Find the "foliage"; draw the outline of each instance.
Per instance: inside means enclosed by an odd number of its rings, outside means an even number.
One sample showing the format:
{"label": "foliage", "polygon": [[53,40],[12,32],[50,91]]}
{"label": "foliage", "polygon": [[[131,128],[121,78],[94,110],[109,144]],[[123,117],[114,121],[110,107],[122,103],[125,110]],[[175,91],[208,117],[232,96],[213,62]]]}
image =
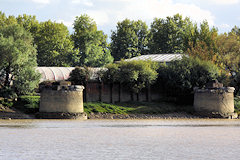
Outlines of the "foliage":
{"label": "foliage", "polygon": [[155,18],[151,25],[151,30],[150,28],[151,34],[151,38],[149,42],[149,46],[150,52],[151,54],[172,53],[183,53],[188,47],[189,42],[193,42],[196,41],[197,29],[197,25],[192,23],[190,19],[186,17],[184,20],[181,15],[177,14],[172,17],[168,17],[165,19],[159,18]]}
{"label": "foliage", "polygon": [[106,66],[107,70],[103,75],[103,80],[113,82],[120,82],[121,84],[126,85],[129,89],[135,93],[139,93],[143,88],[147,87],[147,85],[151,85],[156,79],[158,74],[157,75],[156,69],[157,71],[158,66],[157,64],[151,61],[120,61],[119,63]]}
{"label": "foliage", "polygon": [[38,31],[40,26],[39,27],[39,23],[37,19],[36,20],[36,16],[34,16],[23,14],[24,15],[20,15],[17,17],[16,18],[17,23],[21,26],[27,31],[31,33],[34,38],[35,38],[36,35]]}
{"label": "foliage", "polygon": [[3,98],[5,99],[0,99],[0,108],[2,104],[3,106],[7,107],[12,107],[14,104],[12,100],[7,98]]}
{"label": "foliage", "polygon": [[85,87],[86,82],[90,80],[90,78],[92,75],[93,74],[91,70],[89,69],[91,68],[89,68],[85,66],[86,67],[77,67],[73,70],[72,71],[70,74],[70,78],[69,79],[73,84],[78,85],[84,85]]}
{"label": "foliage", "polygon": [[147,46],[149,38],[149,31],[147,26],[146,23],[140,20],[136,21],[131,21],[128,19],[126,19],[121,22],[118,22],[116,31],[113,31],[111,37],[112,42],[111,43],[111,51],[113,56],[115,60],[125,59],[141,55],[146,54],[147,50]]}
{"label": "foliage", "polygon": [[72,64],[72,58],[77,51],[74,48],[73,42],[71,40],[67,27],[62,23],[51,22],[50,20],[45,22],[40,23],[38,32],[36,33],[35,38],[35,43],[37,46],[37,50],[38,54],[37,57],[38,65],[41,66],[71,66]]}
{"label": "foliage", "polygon": [[21,96],[18,98],[18,102],[19,101],[23,103],[24,103],[24,107],[29,108],[39,108],[40,100],[40,96]]}
{"label": "foliage", "polygon": [[172,96],[188,95],[192,93],[194,87],[198,87],[202,88],[209,81],[215,79],[219,79],[221,75],[219,69],[212,63],[207,61],[203,61],[197,58],[188,57],[184,57],[182,60],[178,60],[174,61],[168,65],[161,65],[161,66],[158,71],[159,75],[157,84],[162,86],[166,93],[170,94]]}
{"label": "foliage", "polygon": [[90,102],[88,103],[84,103],[84,112],[89,113],[87,114],[94,113],[102,113],[121,114],[161,114],[177,112],[183,112],[183,111],[187,112],[191,112],[193,111],[193,107],[191,106],[185,106],[177,105],[172,103],[160,102],[130,102],[124,103],[110,104],[98,102]]}
{"label": "foliage", "polygon": [[205,61],[210,61],[215,64],[222,68],[221,62],[219,62],[220,58],[218,53],[217,50],[218,46],[216,44],[217,39],[218,35],[217,33],[217,29],[213,27],[213,28],[210,29],[210,28],[207,21],[202,21],[204,22],[200,24],[200,29],[196,31],[197,33],[196,40],[193,42],[190,41],[189,44],[187,51],[186,50],[187,54],[193,57],[197,57]]}
{"label": "foliage", "polygon": [[239,115],[240,111],[240,97],[235,97],[234,99],[234,103],[235,113],[236,111]]}
{"label": "foliage", "polygon": [[98,67],[103,66],[113,61],[113,59],[108,48],[108,45],[106,39],[107,39],[107,35],[105,35],[102,31],[98,31],[96,23],[87,15],[85,14],[78,17],[77,16],[74,22],[74,32],[72,36],[74,43],[75,48],[79,50],[78,55],[78,59],[75,60],[75,65],[82,66],[84,65],[94,67]]}
{"label": "foliage", "polygon": [[39,112],[40,96],[19,96],[17,102],[15,102],[13,107],[14,107],[23,112],[27,114],[34,114],[38,112]]}
{"label": "foliage", "polygon": [[121,114],[127,114],[128,111],[132,109],[133,108],[128,108],[116,105],[104,103],[84,103],[84,112],[89,113],[87,114],[92,113],[104,113]]}
{"label": "foliage", "polygon": [[[33,45],[33,41],[32,37],[29,32],[25,31],[23,28],[16,24],[11,25],[6,25],[0,28],[0,69],[1,71],[0,76],[2,80],[1,86],[4,88],[10,88],[18,94],[30,94],[37,86],[40,76],[41,75],[35,72],[36,62],[36,50]],[[12,81],[14,85],[10,86],[10,84]]]}
{"label": "foliage", "polygon": [[225,34],[219,35],[217,39],[216,44],[218,47],[219,62],[223,65],[222,66],[232,74],[235,72],[238,72],[240,67],[240,37],[237,35],[233,33],[228,33],[230,34]]}

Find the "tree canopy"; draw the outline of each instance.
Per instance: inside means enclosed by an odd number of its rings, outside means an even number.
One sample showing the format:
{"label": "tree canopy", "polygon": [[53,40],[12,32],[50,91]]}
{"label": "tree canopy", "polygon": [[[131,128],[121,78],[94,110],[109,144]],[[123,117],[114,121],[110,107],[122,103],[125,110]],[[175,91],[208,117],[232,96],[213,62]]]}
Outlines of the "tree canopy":
{"label": "tree canopy", "polygon": [[81,66],[85,65],[87,66],[98,67],[103,66],[113,61],[106,39],[107,39],[107,35],[106,35],[101,31],[97,30],[97,26],[94,20],[87,15],[82,15],[78,17],[76,17],[76,18],[73,25],[74,25],[74,32],[72,36],[72,38],[74,42],[74,47],[79,50],[79,54],[78,55],[79,59],[75,62],[75,64]]}
{"label": "tree canopy", "polygon": [[194,41],[196,35],[197,25],[192,23],[190,19],[187,16],[184,20],[181,15],[177,14],[172,17],[168,17],[165,19],[159,18],[155,18],[151,25],[151,29],[150,30],[151,34],[151,38],[149,44],[150,53],[152,54],[171,53],[181,53],[185,52],[188,46],[189,41]]}
{"label": "tree canopy", "polygon": [[[7,25],[0,27],[0,69],[1,71],[0,76],[2,80],[1,84],[2,88],[12,88],[16,93],[21,94],[28,94],[32,92],[34,88],[38,85],[39,78],[39,74],[35,73],[35,67],[37,66],[36,59],[36,50],[33,44],[33,39],[30,33],[26,31],[22,27],[17,24]],[[13,85],[11,86],[10,84],[13,80]]]}
{"label": "tree canopy", "polygon": [[111,52],[115,60],[126,59],[145,54],[148,52],[147,43],[148,45],[149,36],[149,32],[148,27],[145,22],[141,21],[142,20],[135,21],[131,21],[128,19],[126,19],[121,22],[118,22],[116,31],[113,31],[111,37],[112,42],[111,43]]}

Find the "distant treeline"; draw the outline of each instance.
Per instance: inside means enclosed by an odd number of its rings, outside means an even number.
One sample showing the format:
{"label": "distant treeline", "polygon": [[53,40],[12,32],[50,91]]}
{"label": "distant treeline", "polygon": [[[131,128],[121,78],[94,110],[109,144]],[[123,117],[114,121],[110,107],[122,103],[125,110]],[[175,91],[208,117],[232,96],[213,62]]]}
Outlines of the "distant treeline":
{"label": "distant treeline", "polygon": [[[110,64],[115,60],[116,61],[145,54],[183,53],[193,58],[212,63],[217,66],[220,72],[230,78],[225,79],[226,84],[233,83],[240,87],[240,76],[239,72],[240,60],[240,28],[236,26],[228,33],[219,34],[217,28],[209,26],[207,21],[203,21],[199,26],[188,17],[183,17],[178,14],[171,17],[161,18],[155,18],[149,28],[144,21],[139,20],[135,21],[127,19],[117,23],[116,30],[112,31],[110,44],[107,41],[107,35],[97,28],[96,22],[86,14],[82,15],[76,17],[73,26],[74,32],[70,34],[67,27],[62,23],[54,22],[50,20],[43,22],[39,22],[36,17],[31,15],[7,16],[2,12],[0,12],[0,82],[1,88],[4,88],[4,93],[12,92],[22,94],[27,94],[35,88],[38,83],[39,75],[32,69],[37,66],[77,66],[100,67]],[[10,87],[10,83],[15,75],[14,82],[14,87]]]}

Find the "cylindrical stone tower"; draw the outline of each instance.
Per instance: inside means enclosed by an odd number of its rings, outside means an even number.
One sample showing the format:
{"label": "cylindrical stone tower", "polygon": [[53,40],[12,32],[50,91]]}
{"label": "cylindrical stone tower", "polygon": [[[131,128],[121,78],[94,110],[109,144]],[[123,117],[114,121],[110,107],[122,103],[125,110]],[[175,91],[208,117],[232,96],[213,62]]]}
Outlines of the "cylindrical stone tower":
{"label": "cylindrical stone tower", "polygon": [[200,89],[196,88],[195,90],[194,99],[194,107],[196,112],[202,115],[213,117],[224,117],[226,118],[234,115],[234,90],[236,90],[232,87],[224,87],[219,83],[218,82],[206,86],[208,87],[204,89]]}
{"label": "cylindrical stone tower", "polygon": [[84,113],[83,102],[83,92],[84,86],[68,86],[60,85],[57,90],[50,89],[46,89],[41,92],[39,115],[40,118],[52,118],[75,119],[86,119],[87,117],[88,116]]}

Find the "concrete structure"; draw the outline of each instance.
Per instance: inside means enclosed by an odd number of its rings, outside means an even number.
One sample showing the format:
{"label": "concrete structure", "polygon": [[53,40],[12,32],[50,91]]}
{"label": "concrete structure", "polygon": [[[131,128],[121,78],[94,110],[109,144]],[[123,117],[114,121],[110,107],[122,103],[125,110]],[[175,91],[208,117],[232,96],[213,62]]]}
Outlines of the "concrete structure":
{"label": "concrete structure", "polygon": [[83,91],[84,87],[82,86],[71,86],[67,84],[69,83],[63,83],[63,84],[57,87],[57,90],[49,89],[44,89],[41,93],[40,103],[39,114],[38,116],[41,118],[64,118],[71,119],[69,118],[80,119],[86,119],[87,117],[88,116],[84,113],[83,102]]}
{"label": "concrete structure", "polygon": [[202,89],[195,88],[194,101],[194,107],[197,113],[207,116],[212,117],[216,117],[233,118],[237,115],[234,114],[234,94],[233,94],[235,89],[232,87],[223,87],[221,83],[216,82],[212,82],[212,83],[207,84],[208,88]]}

